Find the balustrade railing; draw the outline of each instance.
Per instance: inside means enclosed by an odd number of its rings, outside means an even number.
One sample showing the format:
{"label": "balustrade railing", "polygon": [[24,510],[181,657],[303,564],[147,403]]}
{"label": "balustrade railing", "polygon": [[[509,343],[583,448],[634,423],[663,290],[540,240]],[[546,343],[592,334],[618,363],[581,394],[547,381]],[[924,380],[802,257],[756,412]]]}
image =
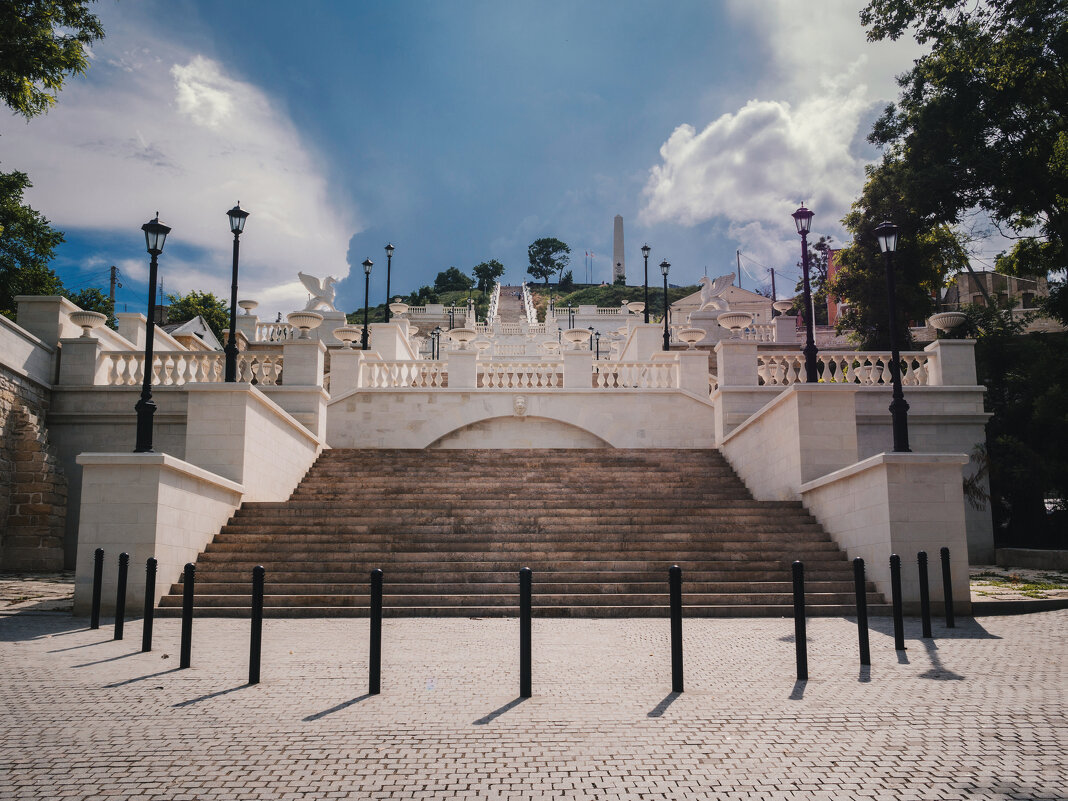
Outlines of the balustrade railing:
{"label": "balustrade railing", "polygon": [[497,315],[498,311],[501,288],[500,282],[498,280],[494,285],[490,298],[487,313],[487,322],[492,322]]}
{"label": "balustrade railing", "polygon": [[536,310],[529,288],[525,282],[522,283],[522,291],[524,306],[528,325],[536,325],[538,321]]}
{"label": "balustrade railing", "polygon": [[615,316],[621,316],[627,314],[628,310],[624,307],[597,307],[596,311],[597,315],[602,316],[608,315]]}
{"label": "balustrade railing", "polygon": [[496,343],[494,346],[494,355],[500,357],[514,357],[527,355],[527,345],[524,343]]}
{"label": "balustrade railing", "polygon": [[[181,386],[188,383],[214,383],[224,381],[225,354],[218,352],[161,351],[154,353],[152,382],[153,386]],[[265,385],[281,384],[283,357],[280,353],[254,353],[244,352],[237,355],[237,381]],[[105,367],[104,376],[105,384],[109,386],[139,386],[144,378],[144,353],[126,352],[107,352],[102,355]]]}
{"label": "balustrade railing", "polygon": [[442,388],[448,386],[446,364],[440,361],[388,361],[386,362],[366,362],[361,364],[358,386],[368,388]]}
{"label": "balustrade railing", "polygon": [[775,326],[772,324],[754,324],[740,332],[740,339],[747,341],[770,342],[775,342]]}
{"label": "balustrade railing", "polygon": [[260,342],[272,342],[289,340],[295,338],[294,328],[289,322],[257,322],[255,330],[255,341]]}
{"label": "balustrade railing", "polygon": [[[876,352],[837,352],[823,351],[817,354],[818,372],[822,383],[873,385],[889,385],[891,381],[891,354]],[[758,353],[758,377],[760,385],[773,386],[784,386],[805,381],[804,355],[796,353]],[[924,386],[928,384],[928,366],[930,355],[924,352],[901,352],[901,383],[906,386]]]}
{"label": "balustrade railing", "polygon": [[593,376],[593,387],[600,389],[668,389],[678,387],[678,364],[673,362],[597,362]]}
{"label": "balustrade railing", "polygon": [[513,389],[518,388],[554,388],[563,386],[563,362],[506,362],[494,361],[478,365],[477,387],[484,388]]}

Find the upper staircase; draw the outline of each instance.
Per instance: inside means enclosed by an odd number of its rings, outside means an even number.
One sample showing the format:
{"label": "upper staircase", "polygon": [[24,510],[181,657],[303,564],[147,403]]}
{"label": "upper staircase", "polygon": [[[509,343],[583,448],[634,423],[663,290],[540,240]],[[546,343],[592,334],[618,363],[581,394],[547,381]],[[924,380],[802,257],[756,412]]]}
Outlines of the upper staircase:
{"label": "upper staircase", "polygon": [[[683,602],[688,616],[776,616],[792,614],[791,563],[798,558],[805,563],[808,612],[815,615],[852,614],[854,607],[852,567],[843,553],[798,502],[756,502],[717,450],[325,450],[286,503],[244,503],[196,561],[195,603],[198,615],[249,615],[252,567],[266,567],[265,616],[364,616],[369,610],[369,571],[383,569],[386,615],[516,615],[519,567],[532,567],[535,616],[658,616],[668,614],[668,566],[678,563],[683,568]],[[161,614],[180,614],[182,585],[178,583],[160,603]],[[868,585],[871,614],[886,614],[885,600]]]}

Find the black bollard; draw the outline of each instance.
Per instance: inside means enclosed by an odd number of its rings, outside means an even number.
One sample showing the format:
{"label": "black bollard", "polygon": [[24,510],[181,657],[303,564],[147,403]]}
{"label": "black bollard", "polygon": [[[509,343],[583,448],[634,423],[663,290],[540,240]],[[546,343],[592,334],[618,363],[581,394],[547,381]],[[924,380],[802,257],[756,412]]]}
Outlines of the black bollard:
{"label": "black bollard", "polygon": [[93,629],[99,629],[102,584],[104,553],[104,549],[98,547],[94,553],[94,571],[90,628]]}
{"label": "black bollard", "polygon": [[868,618],[867,612],[865,567],[863,558],[858,557],[853,560],[855,586],[856,604],[860,659],[860,665],[871,666],[869,641]]}
{"label": "black bollard", "polygon": [[804,569],[802,561],[794,561],[792,565],[796,656],[797,672],[797,677],[799,681],[808,679],[806,622],[805,615],[804,580]]}
{"label": "black bollard", "polygon": [[252,573],[252,596],[249,677],[248,683],[252,685],[260,682],[261,647],[265,573],[264,566],[255,566]]}
{"label": "black bollard", "polygon": [[124,622],[127,582],[128,576],[129,554],[124,552],[119,555],[118,581],[117,585],[114,636],[114,640],[122,640],[124,632]]}
{"label": "black bollard", "polygon": [[180,655],[180,668],[189,668],[191,661],[191,648],[193,605],[195,578],[195,565],[187,562],[184,569],[183,584],[183,602]]}
{"label": "black bollard", "polygon": [[931,617],[928,574],[928,557],[926,551],[920,551],[917,556],[922,627],[922,636],[927,639],[932,637]]}
{"label": "black bollard", "polygon": [[942,569],[946,627],[949,628],[955,628],[955,620],[951,580],[950,559],[950,553],[948,547],[943,547],[940,552]]}
{"label": "black bollard", "polygon": [[891,554],[890,559],[891,584],[892,596],[895,650],[901,651],[906,650],[904,641],[902,595],[901,584],[901,566],[900,557],[896,554]]}
{"label": "black bollard", "polygon": [[382,619],[383,573],[382,569],[373,569],[370,574],[371,585],[370,608],[369,678],[369,694],[373,695],[381,693],[381,629]]}
{"label": "black bollard", "polygon": [[152,647],[154,611],[154,599],[157,568],[157,560],[150,557],[146,562],[146,577],[142,645],[142,652],[150,652]]}
{"label": "black bollard", "polygon": [[528,567],[523,567],[519,572],[520,604],[520,697],[529,698],[532,694],[531,666],[532,656],[531,620],[532,604],[532,570]]}
{"label": "black bollard", "polygon": [[669,570],[670,624],[672,676],[672,692],[679,693],[683,692],[684,684],[684,673],[682,631],[682,569],[675,564]]}

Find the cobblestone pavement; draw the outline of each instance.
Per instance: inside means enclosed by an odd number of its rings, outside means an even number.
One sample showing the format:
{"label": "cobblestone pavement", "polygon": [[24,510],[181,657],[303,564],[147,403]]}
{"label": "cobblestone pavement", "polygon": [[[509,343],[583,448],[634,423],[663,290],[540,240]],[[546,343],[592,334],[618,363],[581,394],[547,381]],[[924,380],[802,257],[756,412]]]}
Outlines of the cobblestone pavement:
{"label": "cobblestone pavement", "polygon": [[113,641],[111,628],[89,631],[83,618],[25,613],[0,617],[0,799],[328,799],[332,798],[759,799],[1065,799],[1068,792],[1068,610],[1009,617],[961,618],[953,631],[936,622],[933,640],[920,640],[918,620],[907,620],[908,651],[896,654],[888,619],[872,619],[872,669],[858,669],[855,624],[846,618],[809,620],[809,682],[796,682],[791,619],[685,620],[686,692],[671,694],[667,620],[534,620],[534,698],[518,700],[516,619],[386,619],[383,628],[383,693],[367,697],[367,620],[265,620],[262,684],[247,686],[248,620],[195,620],[192,669],[177,670],[180,620],[157,620],[154,651],[140,654],[141,623],[127,622],[125,641]]}
{"label": "cobblestone pavement", "polygon": [[19,572],[5,571],[0,573],[0,614],[11,612],[71,612],[73,608],[74,571],[50,572]]}

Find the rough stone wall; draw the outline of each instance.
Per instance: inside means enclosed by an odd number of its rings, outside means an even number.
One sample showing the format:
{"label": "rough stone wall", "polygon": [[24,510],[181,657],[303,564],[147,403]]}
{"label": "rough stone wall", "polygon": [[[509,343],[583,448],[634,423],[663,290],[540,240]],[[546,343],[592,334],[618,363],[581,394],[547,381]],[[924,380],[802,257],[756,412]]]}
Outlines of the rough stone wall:
{"label": "rough stone wall", "polygon": [[67,481],[60,468],[54,449],[49,446],[44,422],[49,403],[49,390],[26,378],[5,369],[0,364],[0,569],[57,570],[64,568],[63,543],[67,501]]}

